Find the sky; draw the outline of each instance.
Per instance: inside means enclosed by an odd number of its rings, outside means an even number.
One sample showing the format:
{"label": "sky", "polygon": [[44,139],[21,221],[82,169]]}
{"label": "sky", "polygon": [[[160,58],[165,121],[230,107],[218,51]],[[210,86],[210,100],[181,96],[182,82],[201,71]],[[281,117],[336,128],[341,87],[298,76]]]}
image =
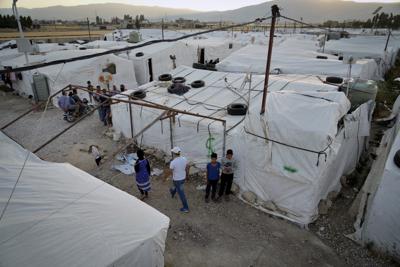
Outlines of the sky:
{"label": "sky", "polygon": [[[18,0],[17,7],[35,8],[59,5],[71,6],[78,5],[100,3],[122,3],[135,5],[158,6],[174,8],[184,8],[204,11],[219,10],[219,11],[235,9],[240,7],[262,3],[269,0],[65,0],[61,1],[53,0]],[[400,0],[352,0],[355,2],[373,2],[400,3]],[[0,0],[0,8],[11,8],[12,0]],[[333,1],[341,1],[339,0],[330,0]]]}

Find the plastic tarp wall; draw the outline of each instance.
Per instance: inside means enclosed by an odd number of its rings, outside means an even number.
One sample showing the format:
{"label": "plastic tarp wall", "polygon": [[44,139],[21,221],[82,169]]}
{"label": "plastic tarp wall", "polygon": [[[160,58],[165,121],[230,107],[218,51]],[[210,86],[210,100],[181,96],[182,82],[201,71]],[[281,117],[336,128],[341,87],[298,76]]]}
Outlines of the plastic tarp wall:
{"label": "plastic tarp wall", "polygon": [[[304,50],[301,48],[296,48],[296,43],[295,41],[292,48],[282,44],[273,49],[271,72],[278,69],[280,73],[289,74],[307,74],[329,76],[348,77],[349,65],[344,63],[333,56],[324,54],[329,59],[319,59],[315,57],[322,54],[309,50]],[[264,74],[265,70],[267,55],[267,46],[255,45],[249,45],[233,53],[215,66],[219,71],[232,72],[250,72],[258,74]],[[358,60],[353,66],[352,64],[352,77],[370,80],[379,80],[382,78],[379,73],[377,63],[371,59]]]}
{"label": "plastic tarp wall", "polygon": [[[259,107],[251,110],[244,123],[244,136],[238,136],[234,141],[235,150],[240,151],[239,158],[240,166],[239,175],[235,179],[242,191],[253,191],[261,201],[270,201],[277,206],[277,213],[295,222],[305,225],[313,221],[318,214],[318,205],[321,199],[325,199],[330,191],[340,191],[340,177],[344,174],[350,173],[355,167],[361,154],[364,150],[365,141],[369,133],[371,102],[364,104],[351,114],[346,114],[349,108],[349,104],[344,94],[326,92],[288,93],[274,92],[267,95],[267,107],[265,116],[259,116]],[[344,115],[344,125],[338,129],[338,122]]]}
{"label": "plastic tarp wall", "polygon": [[16,183],[15,190],[0,223],[0,265],[5,267],[10,266],[147,266],[164,266],[164,259],[163,255],[169,222],[169,218],[138,199],[66,163],[54,163],[43,161],[17,144],[0,132],[0,210],[3,211]]}
{"label": "plastic tarp wall", "polygon": [[204,49],[204,57],[205,61],[220,59],[220,60],[224,59],[232,53],[243,47],[242,43],[239,42],[231,38],[217,38],[213,37],[209,38],[204,38],[199,37],[199,38],[186,39],[179,41],[191,48],[192,54],[193,52],[194,62],[198,62],[201,49]]}
{"label": "plastic tarp wall", "polygon": [[354,225],[356,230],[352,237],[363,245],[369,245],[374,249],[387,253],[392,256],[398,261],[400,261],[400,208],[398,204],[400,203],[400,168],[394,164],[394,155],[400,148],[400,97],[398,97],[393,109],[393,116],[397,116],[396,122],[394,126],[386,131],[382,138],[381,145],[377,151],[378,157],[376,161],[372,165],[370,173],[360,193],[361,197],[361,202],[357,219]]}
{"label": "plastic tarp wall", "polygon": [[[235,182],[239,184],[242,191],[250,190],[257,194],[258,198],[265,201],[272,200],[279,208],[279,212],[289,219],[301,224],[308,224],[318,215],[318,203],[331,191],[340,191],[340,176],[353,170],[363,150],[369,131],[371,103],[365,104],[351,114],[346,114],[350,107],[350,103],[342,92],[337,92],[337,87],[324,84],[315,77],[296,75],[271,75],[270,79],[267,109],[268,129],[259,114],[264,76],[252,75],[250,86],[248,74],[214,72],[193,69],[182,66],[171,72],[173,77],[182,76],[186,78],[186,84],[199,79],[205,81],[205,87],[190,90],[182,96],[167,93],[168,83],[155,81],[140,87],[148,92],[145,100],[166,106],[226,120],[226,149],[232,148],[239,162],[239,168],[235,175]],[[176,145],[182,147],[185,156],[202,168],[209,159],[210,147],[221,156],[223,152],[223,126],[221,122],[179,114],[171,124],[168,119],[159,121],[148,129],[143,135],[138,137],[138,142],[143,145],[156,147],[169,153],[171,146]],[[132,104],[133,136],[160,115],[162,111]],[[129,111],[129,104],[121,103],[112,106],[114,129],[131,138]],[[250,103],[250,112],[246,117],[227,115],[226,105],[237,103]],[[276,141],[298,147],[303,150],[267,142],[263,139],[265,132]],[[338,131],[338,121],[344,117],[342,126]]]}
{"label": "plastic tarp wall", "polygon": [[[119,84],[124,84],[128,88],[137,88],[133,63],[130,61],[114,55],[106,55],[98,57],[64,64],[59,64],[41,68],[31,71],[22,72],[23,79],[18,81],[14,84],[17,91],[27,96],[34,95],[30,84],[31,80],[31,75],[38,73],[45,75],[48,79],[48,83],[50,90],[50,95],[70,84],[86,86],[86,82],[90,80],[93,86],[99,85],[103,88],[107,88],[107,84],[99,81],[100,76],[106,74],[103,70],[110,64],[115,64],[116,68],[116,74],[112,74],[112,79],[109,83],[110,88],[115,84],[119,88]],[[106,50],[96,49],[89,50],[72,50],[51,52],[43,55],[29,55],[30,62],[40,63],[49,61],[80,56],[101,52]],[[2,63],[14,67],[23,66],[25,63],[25,56],[20,56],[18,58]],[[88,93],[79,92],[80,95],[89,99]]]}
{"label": "plastic tarp wall", "polygon": [[345,57],[353,56],[355,58],[371,58],[375,60],[379,66],[382,76],[390,67],[394,65],[398,51],[400,47],[400,42],[398,41],[396,36],[392,36],[388,43],[388,47],[386,53],[384,50],[387,39],[387,36],[357,36],[338,40],[331,40],[325,43],[325,53],[336,53],[344,56]]}
{"label": "plastic tarp wall", "polygon": [[[147,83],[151,81],[150,65],[149,61],[151,60],[152,71],[153,75],[152,79],[157,80],[159,75],[167,73],[173,69],[173,62],[170,56],[176,56],[176,66],[183,65],[192,65],[194,58],[190,48],[181,43],[177,42],[170,43],[160,43],[151,45],[137,49],[132,50],[129,54],[123,53],[119,54],[120,57],[129,59],[133,62],[135,70],[136,79],[139,85]],[[140,57],[137,53],[144,53]]]}
{"label": "plastic tarp wall", "polygon": [[[196,80],[205,80],[205,87],[192,89],[182,96],[167,93],[167,87],[171,84],[157,81],[139,87],[147,92],[145,100],[177,109],[221,119],[226,120],[226,129],[228,133],[225,140],[227,146],[231,144],[230,140],[243,120],[243,116],[232,116],[227,114],[225,107],[234,102],[246,103],[249,98],[249,85],[252,89],[250,96],[250,101],[260,101],[261,91],[263,87],[264,77],[253,75],[251,82],[244,83],[247,74],[213,72],[181,66],[171,72],[173,77],[185,77],[187,85]],[[208,155],[211,149],[222,155],[224,127],[220,121],[179,114],[176,118],[172,128],[173,145],[180,145],[187,157],[199,166],[204,166],[208,159]],[[276,91],[281,90],[294,90],[303,91],[310,90],[337,91],[337,87],[324,84],[315,77],[295,75],[282,75],[276,76],[272,75],[270,81],[270,90]],[[143,136],[138,137],[139,143],[159,148],[169,153],[171,146],[171,135],[169,119],[157,123],[148,129]],[[131,104],[132,112],[133,136],[150,123],[164,111],[143,107]],[[114,129],[127,137],[132,137],[131,132],[129,110],[129,104],[121,103],[112,105],[113,123]]]}

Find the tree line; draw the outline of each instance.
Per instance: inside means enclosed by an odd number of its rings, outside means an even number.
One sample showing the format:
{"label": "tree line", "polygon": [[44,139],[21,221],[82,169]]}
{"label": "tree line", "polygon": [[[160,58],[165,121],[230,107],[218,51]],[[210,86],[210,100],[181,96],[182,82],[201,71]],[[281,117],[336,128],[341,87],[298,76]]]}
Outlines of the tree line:
{"label": "tree line", "polygon": [[366,21],[352,20],[354,21],[342,21],[344,22],[334,21],[330,20],[323,23],[322,26],[326,27],[335,28],[383,28],[400,29],[400,14],[396,15],[392,13],[388,14],[383,12],[375,14],[373,18],[370,18]]}
{"label": "tree line", "polygon": [[[0,13],[0,28],[18,28],[17,22],[14,15],[1,15]],[[26,16],[20,16],[20,18],[21,26],[24,28],[31,28],[33,23],[33,22],[30,16],[24,17]]]}

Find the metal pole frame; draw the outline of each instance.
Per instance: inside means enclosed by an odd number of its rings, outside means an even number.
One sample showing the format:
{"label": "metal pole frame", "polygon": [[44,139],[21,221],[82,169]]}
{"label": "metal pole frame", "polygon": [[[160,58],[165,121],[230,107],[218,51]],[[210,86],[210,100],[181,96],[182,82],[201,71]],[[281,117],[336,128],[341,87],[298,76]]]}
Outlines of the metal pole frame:
{"label": "metal pole frame", "polygon": [[4,130],[5,129],[17,121],[33,111],[39,108],[45,104],[49,101],[54,97],[64,90],[71,87],[70,86],[70,85],[67,86],[61,89],[55,93],[49,96],[50,100],[46,101],[36,105],[32,108],[27,111],[19,116],[0,128],[0,130]]}
{"label": "metal pole frame", "polygon": [[[197,117],[209,119],[221,122],[224,128],[223,143],[223,148],[225,151],[226,141],[226,120],[221,119],[190,112],[175,109],[171,108],[155,103],[141,99],[139,101],[131,100],[131,96],[124,94],[119,95],[127,96],[129,100],[121,99],[116,99],[105,95],[94,93],[95,94],[103,96],[105,98],[110,99],[115,102],[110,104],[124,103],[137,105],[157,109],[165,111],[155,120],[148,126],[147,126],[137,133],[132,139],[134,139],[141,134],[146,130],[152,125],[158,121],[166,118],[170,118],[170,124],[176,114],[183,114],[192,116]],[[53,137],[48,141],[43,144],[38,148],[33,151],[33,154],[37,152],[74,126],[103,105],[102,104],[97,106],[97,107],[78,119],[78,120],[58,134]],[[68,90],[76,89],[88,92],[92,92],[85,87],[70,84],[51,95],[46,103],[50,101],[54,97],[64,90]],[[15,119],[3,126],[0,130],[3,130],[17,121],[31,112],[45,103],[45,101],[19,116]],[[171,145],[173,141],[172,139]]]}

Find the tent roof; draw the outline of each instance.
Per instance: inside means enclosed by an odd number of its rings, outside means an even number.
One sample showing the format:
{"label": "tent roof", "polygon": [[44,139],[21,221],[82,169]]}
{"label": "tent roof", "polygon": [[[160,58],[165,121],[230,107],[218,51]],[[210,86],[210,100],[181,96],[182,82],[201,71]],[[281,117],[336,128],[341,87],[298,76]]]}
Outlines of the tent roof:
{"label": "tent roof", "polygon": [[[30,64],[35,64],[57,60],[87,55],[98,53],[107,51],[103,49],[88,49],[86,50],[68,50],[54,51],[42,54],[32,55],[28,55],[29,60]],[[17,67],[21,67],[25,66],[26,62],[24,55],[19,55],[21,56],[2,62],[2,65],[7,66],[11,66],[15,68]]]}
{"label": "tent roof", "polygon": [[0,132],[0,209],[3,210],[15,184],[20,177],[11,199],[0,223],[0,257],[2,265],[7,266],[97,266],[124,265],[148,266],[163,265],[164,244],[169,223],[169,218],[136,198],[66,163],[54,163],[43,161],[17,144]]}
{"label": "tent roof", "polygon": [[[271,71],[277,68],[283,73],[290,73],[332,76],[347,77],[349,67],[342,61],[337,60],[337,57],[330,55],[318,53],[310,49],[306,50],[302,48],[301,42],[293,44],[292,41],[285,45],[281,44],[274,48],[271,65]],[[267,46],[259,45],[248,45],[235,52],[216,65],[217,69],[221,71],[238,72],[251,72],[260,74],[265,72],[265,68],[267,55]],[[352,65],[352,77],[356,76],[365,79],[379,79],[376,77],[377,65],[373,60],[364,60]],[[328,59],[317,59],[316,55],[323,55],[328,57]],[[363,67],[368,65],[368,67]]]}
{"label": "tent roof", "polygon": [[[226,120],[228,129],[233,126],[242,121],[243,116],[232,116],[227,114],[226,107],[232,103],[246,103],[249,98],[249,83],[245,83],[247,74],[216,72],[195,69],[185,66],[181,66],[171,72],[173,77],[185,77],[186,81],[185,84],[189,85],[196,80],[204,80],[205,86],[201,88],[192,88],[183,96],[167,93],[168,84],[156,81],[148,84],[143,85],[139,88],[147,90],[146,100],[178,109]],[[320,121],[324,125],[328,125],[330,129],[336,125],[338,119],[346,114],[349,108],[349,102],[343,93],[337,91],[337,87],[322,83],[317,77],[302,75],[271,75],[269,83],[269,92],[275,92],[286,97],[297,98],[301,98],[305,100],[315,108],[330,106],[335,102],[335,117],[338,116],[335,121]],[[252,75],[250,97],[250,107],[257,106],[257,109],[261,101],[264,84],[264,75]],[[179,115],[180,120],[183,117],[189,120],[199,120],[188,115]],[[321,101],[320,97],[330,99]],[[305,125],[299,127],[307,127],[307,122]],[[310,110],[312,114],[316,110]],[[308,112],[305,116],[311,116]],[[296,105],[295,102],[289,105]],[[331,133],[331,129],[326,131]]]}

